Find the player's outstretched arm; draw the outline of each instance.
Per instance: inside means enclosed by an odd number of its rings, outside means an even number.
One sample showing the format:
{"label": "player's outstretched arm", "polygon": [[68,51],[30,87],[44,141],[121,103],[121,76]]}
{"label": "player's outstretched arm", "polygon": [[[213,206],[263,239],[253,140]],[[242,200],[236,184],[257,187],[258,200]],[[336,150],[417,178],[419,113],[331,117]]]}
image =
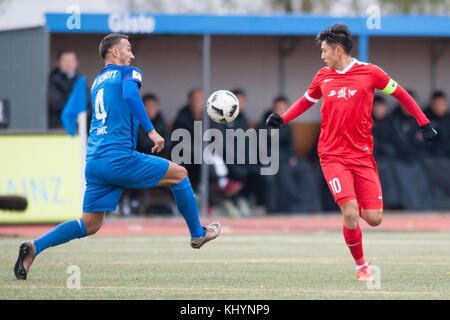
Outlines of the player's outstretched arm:
{"label": "player's outstretched arm", "polygon": [[392,96],[396,98],[417,121],[419,125],[423,135],[423,137],[426,143],[431,143],[437,135],[436,130],[432,127],[430,122],[421,109],[408,92],[397,83],[396,87],[392,93]]}
{"label": "player's outstretched arm", "polygon": [[425,115],[417,104],[414,100],[405,89],[400,86],[396,81],[391,78],[380,68],[374,65],[370,65],[372,69],[372,72],[374,88],[378,89],[387,94],[391,95],[397,99],[416,120],[418,123],[423,134],[424,139],[426,143],[429,143],[436,137],[437,133],[432,127],[429,120]]}
{"label": "player's outstretched arm", "polygon": [[146,132],[148,132],[154,129],[153,125],[150,120],[147,114],[142,100],[140,96],[139,89],[139,84],[134,81],[125,81],[123,84],[123,96],[125,100],[129,106],[132,113],[139,121],[142,126]]}
{"label": "player's outstretched arm", "polygon": [[150,139],[154,142],[155,146],[152,148],[152,152],[156,152],[159,153],[164,147],[164,139],[158,134],[154,128],[152,123],[147,114],[142,100],[139,93],[139,83],[132,81],[125,81],[123,84],[123,96],[129,106],[132,113],[137,118],[144,129],[147,133]]}

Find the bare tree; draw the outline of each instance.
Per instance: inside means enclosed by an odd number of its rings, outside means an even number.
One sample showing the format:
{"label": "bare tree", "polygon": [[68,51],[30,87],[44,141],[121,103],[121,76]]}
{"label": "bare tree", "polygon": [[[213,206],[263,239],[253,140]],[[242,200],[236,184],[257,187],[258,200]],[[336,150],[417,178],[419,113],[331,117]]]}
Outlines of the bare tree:
{"label": "bare tree", "polygon": [[387,11],[393,11],[398,13],[409,14],[415,13],[424,14],[444,14],[448,12],[450,4],[450,1],[446,0],[430,0],[426,1],[420,0],[381,0],[380,2],[382,6],[386,7]]}

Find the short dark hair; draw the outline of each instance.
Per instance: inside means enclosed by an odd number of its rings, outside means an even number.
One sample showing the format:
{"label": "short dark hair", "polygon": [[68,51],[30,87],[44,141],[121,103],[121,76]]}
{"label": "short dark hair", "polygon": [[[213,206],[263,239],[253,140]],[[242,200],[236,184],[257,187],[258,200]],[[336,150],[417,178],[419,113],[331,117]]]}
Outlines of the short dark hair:
{"label": "short dark hair", "polygon": [[273,105],[274,105],[280,102],[284,102],[288,104],[289,102],[289,101],[286,96],[282,95],[279,95],[275,97],[273,101]]}
{"label": "short dark hair", "polygon": [[442,98],[446,99],[446,96],[444,92],[440,90],[437,90],[433,91],[431,99],[433,100],[438,98]]}
{"label": "short dark hair", "polygon": [[233,94],[237,96],[238,95],[242,95],[240,96],[246,97],[246,93],[243,89],[239,88],[234,88],[230,90]]}
{"label": "short dark hair", "polygon": [[76,50],[70,49],[63,49],[58,51],[56,57],[58,62],[62,56],[62,55],[70,53],[77,55],[75,51]]}
{"label": "short dark hair", "polygon": [[109,51],[113,46],[117,44],[123,39],[128,39],[128,36],[123,34],[115,33],[111,33],[104,37],[100,43],[99,48],[99,55],[104,61]]}
{"label": "short dark hair", "polygon": [[343,24],[334,24],[334,25],[325,30],[321,32],[316,36],[316,40],[318,43],[322,43],[322,41],[326,41],[329,45],[341,45],[344,50],[346,54],[350,54],[352,50],[353,46],[353,42],[351,33],[347,26]]}
{"label": "short dark hair", "polygon": [[148,100],[152,100],[158,102],[159,100],[157,96],[155,94],[151,93],[148,93],[144,95],[142,99],[144,104]]}
{"label": "short dark hair", "polygon": [[386,104],[386,99],[381,95],[375,95],[374,97],[373,104],[379,103]]}

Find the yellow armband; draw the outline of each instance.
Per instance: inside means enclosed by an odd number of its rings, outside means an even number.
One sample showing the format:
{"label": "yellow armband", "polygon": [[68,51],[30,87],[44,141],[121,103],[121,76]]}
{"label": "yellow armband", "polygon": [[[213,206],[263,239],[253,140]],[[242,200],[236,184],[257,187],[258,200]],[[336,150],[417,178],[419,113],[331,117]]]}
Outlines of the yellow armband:
{"label": "yellow armband", "polygon": [[385,88],[381,90],[383,92],[390,95],[391,94],[395,91],[398,85],[396,81],[391,78]]}

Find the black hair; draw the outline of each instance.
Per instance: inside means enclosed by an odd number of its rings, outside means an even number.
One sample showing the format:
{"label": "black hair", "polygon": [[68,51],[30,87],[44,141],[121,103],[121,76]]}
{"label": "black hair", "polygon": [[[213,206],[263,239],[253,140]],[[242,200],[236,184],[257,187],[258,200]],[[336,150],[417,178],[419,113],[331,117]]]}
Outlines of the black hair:
{"label": "black hair", "polygon": [[240,96],[246,97],[246,93],[243,89],[239,88],[233,88],[231,91],[233,94],[237,96],[238,95],[242,95]]}
{"label": "black hair", "polygon": [[316,40],[318,43],[322,43],[322,41],[326,41],[329,45],[341,45],[345,52],[348,56],[351,52],[353,47],[353,42],[351,33],[347,26],[343,24],[335,24],[327,29],[321,32],[316,36]]}
{"label": "black hair", "polygon": [[105,60],[106,56],[111,48],[115,45],[119,43],[122,39],[128,39],[128,36],[123,34],[115,33],[111,33],[104,37],[101,42],[99,46],[99,54],[102,59]]}
{"label": "black hair", "polygon": [[148,100],[152,100],[158,102],[159,100],[157,96],[155,94],[151,93],[148,93],[144,95],[142,99],[144,103]]}
{"label": "black hair", "polygon": [[280,102],[284,102],[288,104],[289,102],[289,101],[287,97],[283,95],[279,95],[275,97],[273,101],[273,105],[274,105]]}
{"label": "black hair", "polygon": [[374,97],[373,104],[380,103],[386,104],[386,99],[381,95],[375,95]]}
{"label": "black hair", "polygon": [[442,98],[446,99],[446,96],[444,92],[440,90],[437,90],[433,91],[431,99],[433,100],[438,98]]}
{"label": "black hair", "polygon": [[63,49],[58,51],[56,57],[58,62],[62,56],[62,55],[70,53],[72,53],[76,55],[76,54],[75,50],[71,49]]}

